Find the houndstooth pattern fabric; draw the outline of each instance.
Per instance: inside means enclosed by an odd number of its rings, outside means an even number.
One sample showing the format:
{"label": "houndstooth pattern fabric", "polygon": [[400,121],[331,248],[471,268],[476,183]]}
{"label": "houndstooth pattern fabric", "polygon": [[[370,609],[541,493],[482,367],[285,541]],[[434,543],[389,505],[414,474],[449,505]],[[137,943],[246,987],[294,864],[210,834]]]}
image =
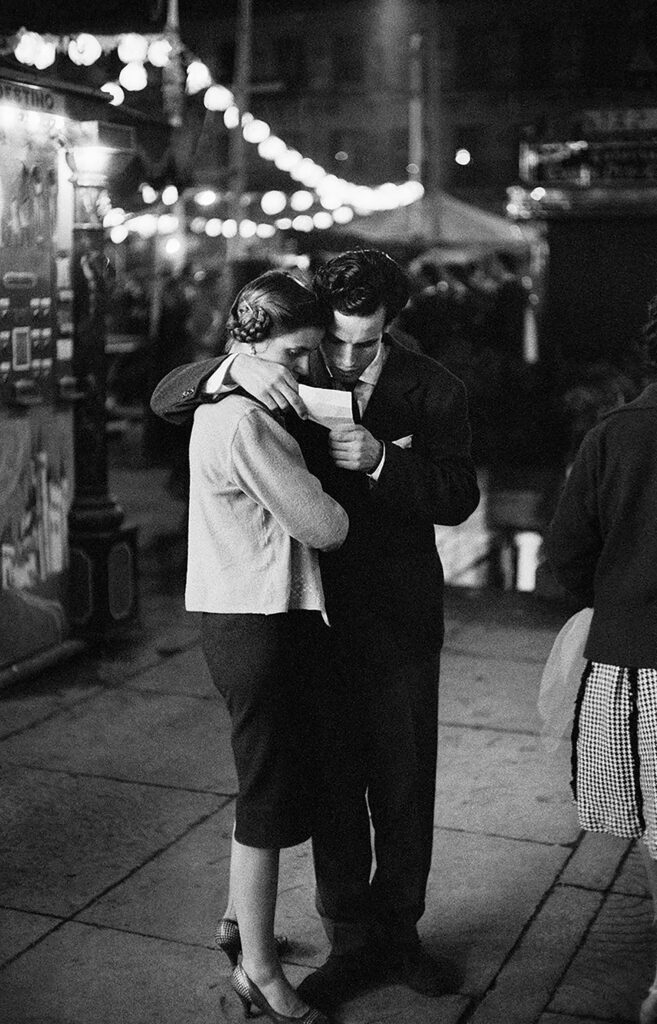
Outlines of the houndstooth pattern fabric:
{"label": "houndstooth pattern fabric", "polygon": [[657,669],[630,669],[593,662],[588,676],[584,679],[573,737],[574,788],[580,825],[587,830],[610,833],[625,838],[643,837],[652,857],[657,859],[657,819],[655,811],[657,792]]}

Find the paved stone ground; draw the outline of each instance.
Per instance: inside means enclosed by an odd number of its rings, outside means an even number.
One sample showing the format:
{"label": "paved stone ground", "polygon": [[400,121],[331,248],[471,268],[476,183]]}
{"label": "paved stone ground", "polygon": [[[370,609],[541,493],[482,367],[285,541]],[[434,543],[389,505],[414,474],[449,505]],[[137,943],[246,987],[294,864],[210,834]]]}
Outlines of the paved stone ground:
{"label": "paved stone ground", "polygon": [[[140,521],[142,542],[141,625],[120,642],[80,656],[0,694],[0,742],[2,748],[0,914],[0,1016],[10,1024],[206,1024],[241,1020],[241,1008],[228,985],[227,961],[212,948],[213,929],[224,903],[235,785],[226,712],[211,686],[197,643],[197,619],[182,609],[183,543],[172,534],[184,511],[163,489],[164,471],[135,469],[112,477],[128,511]],[[449,593],[441,688],[440,743],[434,853],[427,910],[420,927],[427,946],[459,959],[466,975],[459,995],[429,1000],[392,985],[347,1003],[338,1014],[340,1024],[563,1024],[634,1021],[654,963],[651,911],[637,851],[628,842],[579,832],[568,788],[568,748],[548,756],[540,743],[535,705],[541,668],[565,612],[528,596],[456,590]],[[326,943],[313,907],[311,862],[307,844],[283,854],[277,926],[292,938],[287,971],[296,983],[326,955]]]}

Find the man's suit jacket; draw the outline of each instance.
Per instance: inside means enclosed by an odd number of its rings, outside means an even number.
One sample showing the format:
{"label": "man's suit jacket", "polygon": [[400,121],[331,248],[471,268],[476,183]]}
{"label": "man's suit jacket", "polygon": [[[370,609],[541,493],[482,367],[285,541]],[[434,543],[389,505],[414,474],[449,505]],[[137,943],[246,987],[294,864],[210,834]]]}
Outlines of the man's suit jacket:
{"label": "man's suit jacket", "polygon": [[[383,664],[431,656],[440,649],[443,637],[443,574],[435,543],[433,524],[455,525],[465,520],[477,507],[479,495],[474,465],[471,458],[466,392],[463,383],[438,362],[402,347],[387,337],[388,358],[362,418],[363,425],[386,446],[386,459],[377,483],[364,474],[336,468],[329,455],[326,429],[291,415],[287,424],[299,441],[309,469],[319,477],[325,490],[340,502],[349,514],[350,532],[342,549],[321,556],[322,574],[329,617],[337,637],[370,659]],[[172,422],[183,422],[206,397],[202,393],[203,384],[220,363],[220,358],[183,366],[169,373],[155,390],[151,403],[154,412]],[[313,354],[310,383],[321,388],[332,384],[319,353]]]}

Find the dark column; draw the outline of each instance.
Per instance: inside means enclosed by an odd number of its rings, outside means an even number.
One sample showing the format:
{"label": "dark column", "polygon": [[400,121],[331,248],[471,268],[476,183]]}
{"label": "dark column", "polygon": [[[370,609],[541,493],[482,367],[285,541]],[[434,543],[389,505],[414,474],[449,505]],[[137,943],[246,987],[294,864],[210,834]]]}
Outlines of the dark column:
{"label": "dark column", "polygon": [[81,396],[74,408],[74,441],[75,491],[69,519],[70,537],[70,616],[73,629],[81,635],[103,637],[132,621],[137,611],[136,528],[123,525],[124,512],[108,492],[108,476],[105,403],[106,386],[105,324],[109,267],[105,254],[101,207],[104,194],[103,181],[74,174],[75,201],[72,261],[74,345],[73,370]]}

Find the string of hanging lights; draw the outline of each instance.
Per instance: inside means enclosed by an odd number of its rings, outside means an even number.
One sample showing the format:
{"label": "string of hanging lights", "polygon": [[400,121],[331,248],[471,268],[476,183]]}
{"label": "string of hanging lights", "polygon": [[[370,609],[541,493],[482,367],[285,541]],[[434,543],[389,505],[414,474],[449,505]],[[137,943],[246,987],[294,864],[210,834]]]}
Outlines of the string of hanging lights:
{"label": "string of hanging lights", "polygon": [[[0,48],[4,53],[12,53],[19,62],[39,70],[50,68],[61,52],[77,66],[90,67],[105,54],[115,51],[123,66],[116,81],[109,81],[100,86],[114,106],[124,103],[126,92],[138,92],[146,87],[148,80],[147,65],[167,71],[176,59],[181,58],[184,66],[184,90],[189,97],[203,92],[203,104],[208,112],[220,114],[227,131],[240,130],[246,142],[255,147],[260,158],[271,163],[301,186],[290,195],[278,190],[266,191],[259,201],[264,216],[275,218],[273,224],[244,219],[235,225],[232,220],[195,218],[197,229],[230,237],[233,232],[244,237],[269,237],[270,232],[293,229],[301,232],[326,229],[335,224],[348,224],[354,216],[395,209],[416,202],[425,192],[419,180],[408,180],[400,184],[388,182],[373,187],[355,184],[330,172],[274,134],[269,124],[248,111],[240,111],[230,88],[214,81],[209,68],[194,55],[181,48],[179,41],[165,35],[143,35],[134,32],[103,37],[84,32],[75,35],[59,37],[39,34],[23,28]],[[179,197],[174,185],[167,186],[160,195],[147,184],[142,187],[142,199],[151,204],[159,198],[165,206],[173,205]],[[217,198],[207,190],[200,190],[195,199],[199,206],[210,206]],[[137,230],[147,227],[137,218],[131,219]]]}

